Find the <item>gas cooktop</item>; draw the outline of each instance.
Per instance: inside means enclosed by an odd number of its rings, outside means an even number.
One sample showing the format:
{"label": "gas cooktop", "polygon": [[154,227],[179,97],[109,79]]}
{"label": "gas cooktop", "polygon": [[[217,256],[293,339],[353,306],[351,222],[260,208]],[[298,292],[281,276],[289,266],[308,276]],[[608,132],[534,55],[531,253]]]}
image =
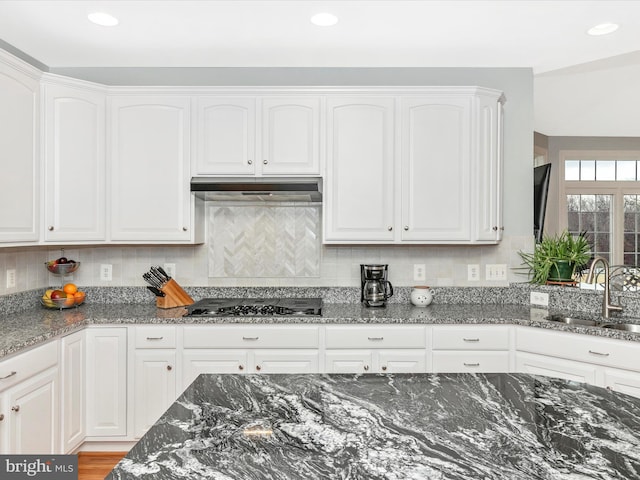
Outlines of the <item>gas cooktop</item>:
{"label": "gas cooktop", "polygon": [[196,317],[233,316],[321,316],[322,298],[205,298],[187,307],[188,312],[185,316]]}

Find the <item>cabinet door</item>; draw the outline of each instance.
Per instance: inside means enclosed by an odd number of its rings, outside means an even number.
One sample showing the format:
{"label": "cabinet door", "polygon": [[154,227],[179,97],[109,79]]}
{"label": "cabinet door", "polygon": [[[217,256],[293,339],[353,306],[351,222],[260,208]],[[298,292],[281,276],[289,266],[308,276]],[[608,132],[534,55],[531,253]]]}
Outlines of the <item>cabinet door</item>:
{"label": "cabinet door", "polygon": [[256,372],[269,374],[274,373],[319,373],[319,355],[317,350],[256,350],[253,354]]}
{"label": "cabinet door", "polygon": [[0,170],[4,181],[0,190],[0,242],[34,242],[38,240],[39,227],[38,222],[40,179],[38,154],[38,81],[0,61],[0,137]]}
{"label": "cabinet door", "polygon": [[6,393],[6,402],[10,411],[8,421],[9,431],[8,452],[14,454],[50,454],[58,452],[57,441],[59,437],[58,389],[58,368],[52,368],[31,378],[17,385]]}
{"label": "cabinet door", "polygon": [[44,89],[45,119],[44,132],[45,186],[45,228],[44,237],[46,241],[92,241],[105,239],[105,182],[106,178],[104,141],[105,137],[105,94],[54,85],[46,85]]}
{"label": "cabinet door", "polygon": [[392,242],[394,236],[394,98],[359,98],[329,97],[327,101],[327,158],[323,212],[324,226],[324,243],[357,242]]}
{"label": "cabinet door", "polygon": [[70,453],[85,440],[85,395],[86,387],[85,378],[86,374],[85,369],[86,358],[85,353],[85,330],[74,334],[63,337],[61,341],[62,351],[61,360],[61,403],[62,407],[61,428],[61,448],[63,453]]}
{"label": "cabinet door", "polygon": [[319,149],[320,127],[320,98],[293,98],[263,98],[262,103],[262,157],[258,159],[262,164],[262,175],[279,175],[320,174]]}
{"label": "cabinet door", "polygon": [[232,374],[247,373],[248,364],[248,354],[246,350],[192,350],[184,349],[182,356],[183,373],[182,386],[183,391],[197,378],[198,374],[207,373],[228,373]]}
{"label": "cabinet door", "polygon": [[86,383],[87,421],[86,430],[88,436],[124,436],[127,432],[126,424],[127,386],[127,328],[110,328],[94,328],[87,330],[87,372]]}
{"label": "cabinet door", "polygon": [[175,372],[176,358],[175,350],[136,350],[134,361],[134,393],[133,397],[134,415],[134,437],[139,438],[153,425],[176,399],[176,376]]}
{"label": "cabinet door", "polygon": [[560,378],[577,382],[596,384],[596,379],[597,367],[594,365],[541,355],[532,354],[520,352],[516,352],[516,372]]}
{"label": "cabinet door", "polygon": [[614,391],[640,398],[640,373],[617,369],[603,368],[603,386]]}
{"label": "cabinet door", "polygon": [[477,105],[476,113],[478,144],[478,148],[475,153],[476,157],[473,163],[474,172],[473,176],[476,183],[478,193],[477,200],[473,205],[473,216],[476,220],[476,225],[474,233],[475,239],[479,241],[496,242],[501,240],[503,231],[502,214],[502,194],[503,190],[502,177],[502,101],[494,95],[478,95],[476,99]]}
{"label": "cabinet door", "polygon": [[191,207],[189,153],[189,99],[181,97],[112,97],[110,101],[110,171],[111,241],[142,241],[151,242],[174,241],[188,241],[191,237]]}
{"label": "cabinet door", "polygon": [[373,372],[373,352],[368,350],[353,351],[347,350],[327,350],[325,353],[325,373],[369,373]]}
{"label": "cabinet door", "polygon": [[378,353],[378,362],[379,366],[378,371],[382,373],[423,373],[427,371],[426,366],[426,354],[425,350],[383,350]]}
{"label": "cabinet door", "polygon": [[196,134],[196,150],[195,175],[219,174],[224,175],[254,175],[256,159],[256,102],[255,98],[237,97],[199,97],[197,101]]}
{"label": "cabinet door", "polygon": [[401,106],[402,126],[402,240],[428,241],[467,242],[471,240],[471,212],[470,208],[471,190],[471,99],[470,95],[454,96],[433,95],[428,97],[403,98]]}

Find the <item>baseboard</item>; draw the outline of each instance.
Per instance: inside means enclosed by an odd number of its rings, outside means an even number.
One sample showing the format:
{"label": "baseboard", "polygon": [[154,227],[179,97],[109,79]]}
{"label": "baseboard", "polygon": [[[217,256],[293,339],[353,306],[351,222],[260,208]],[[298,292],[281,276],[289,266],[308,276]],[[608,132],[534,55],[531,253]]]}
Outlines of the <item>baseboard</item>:
{"label": "baseboard", "polygon": [[106,453],[111,452],[118,453],[127,452],[138,442],[128,441],[117,442],[109,441],[98,441],[94,442],[84,442],[73,452],[80,455],[84,452],[104,452]]}

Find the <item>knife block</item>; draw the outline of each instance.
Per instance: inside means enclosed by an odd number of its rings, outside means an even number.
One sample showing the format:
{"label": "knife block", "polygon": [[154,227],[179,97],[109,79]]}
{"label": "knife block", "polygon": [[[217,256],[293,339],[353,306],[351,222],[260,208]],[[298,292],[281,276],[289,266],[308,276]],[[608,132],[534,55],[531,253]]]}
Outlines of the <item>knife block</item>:
{"label": "knife block", "polygon": [[165,297],[156,297],[156,304],[158,308],[166,309],[185,306],[193,304],[194,300],[183,290],[175,280],[171,279],[165,283],[160,290],[165,294]]}

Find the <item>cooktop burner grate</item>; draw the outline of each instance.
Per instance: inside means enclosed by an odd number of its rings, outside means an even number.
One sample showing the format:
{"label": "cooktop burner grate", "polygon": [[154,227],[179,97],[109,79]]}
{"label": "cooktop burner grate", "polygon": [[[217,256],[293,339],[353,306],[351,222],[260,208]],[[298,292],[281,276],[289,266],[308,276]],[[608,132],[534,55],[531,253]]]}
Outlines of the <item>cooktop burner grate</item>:
{"label": "cooktop burner grate", "polygon": [[187,307],[188,312],[186,316],[199,316],[203,317],[210,316],[321,316],[322,299],[316,298],[205,298]]}

